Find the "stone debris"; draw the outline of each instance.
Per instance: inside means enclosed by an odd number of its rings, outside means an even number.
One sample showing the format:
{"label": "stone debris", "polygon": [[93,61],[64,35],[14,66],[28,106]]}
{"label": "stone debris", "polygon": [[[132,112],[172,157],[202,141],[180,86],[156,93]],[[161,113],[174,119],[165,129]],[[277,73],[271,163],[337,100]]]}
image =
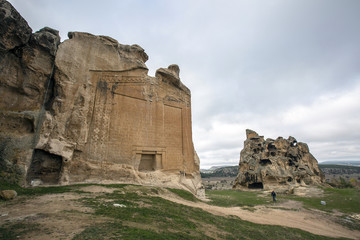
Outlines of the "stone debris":
{"label": "stone debris", "polygon": [[358,220],[360,220],[360,214],[355,214],[351,215],[352,218]]}
{"label": "stone debris", "polygon": [[309,151],[307,144],[301,142],[297,142],[295,138],[291,136],[287,139],[279,137],[275,140],[269,138],[265,140],[263,136],[260,136],[254,131],[247,129],[246,132],[247,138],[244,143],[244,147],[240,154],[239,172],[234,183],[233,188],[246,189],[259,189],[274,190],[278,192],[294,192],[294,187],[314,185],[320,185],[324,183],[324,175],[319,168],[317,161]]}
{"label": "stone debris", "polygon": [[112,205],[115,207],[125,207],[127,206],[123,204],[119,204],[115,203]]}

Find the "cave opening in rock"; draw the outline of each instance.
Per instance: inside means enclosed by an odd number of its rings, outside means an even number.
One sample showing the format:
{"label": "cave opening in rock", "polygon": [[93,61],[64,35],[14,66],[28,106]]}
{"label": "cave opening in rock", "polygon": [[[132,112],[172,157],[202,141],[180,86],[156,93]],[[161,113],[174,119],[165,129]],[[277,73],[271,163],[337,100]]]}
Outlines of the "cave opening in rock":
{"label": "cave opening in rock", "polygon": [[138,170],[141,171],[154,171],[156,167],[155,156],[155,154],[142,154]]}
{"label": "cave opening in rock", "polygon": [[27,176],[27,180],[30,185],[33,180],[40,180],[42,184],[59,184],[60,175],[62,167],[62,157],[58,155],[52,154],[43,150],[35,149],[34,152],[32,161]]}
{"label": "cave opening in rock", "polygon": [[271,164],[273,163],[268,159],[262,159],[261,158],[260,163],[261,166],[265,166]]}
{"label": "cave opening in rock", "polygon": [[275,146],[276,145],[274,145],[270,143],[270,145],[269,143],[267,147],[269,151],[273,151],[277,149]]}
{"label": "cave opening in rock", "polygon": [[251,189],[263,189],[263,183],[261,182],[256,182],[254,183],[248,184],[248,188]]}

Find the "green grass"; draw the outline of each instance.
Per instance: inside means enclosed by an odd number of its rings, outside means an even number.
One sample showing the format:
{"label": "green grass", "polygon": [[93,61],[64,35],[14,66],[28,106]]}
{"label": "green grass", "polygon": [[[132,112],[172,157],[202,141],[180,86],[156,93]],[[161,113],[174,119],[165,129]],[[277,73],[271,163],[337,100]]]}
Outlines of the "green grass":
{"label": "green grass", "polygon": [[207,190],[206,193],[207,197],[212,200],[209,204],[226,207],[234,207],[238,206],[242,207],[245,206],[252,207],[256,205],[259,205],[269,203],[271,197],[267,198],[264,197],[259,195],[259,193],[255,192],[240,191],[234,190]]}
{"label": "green grass", "polygon": [[[301,197],[290,195],[282,195],[281,198],[285,199],[289,199],[304,202],[304,207],[317,209],[330,212],[334,209],[344,213],[360,213],[360,190],[355,188],[346,188],[342,189],[334,188],[324,188],[324,197]],[[320,204],[320,201],[325,201],[326,205],[324,206]]]}
{"label": "green grass", "polygon": [[0,182],[0,190],[10,190],[8,189],[14,190],[17,192],[18,196],[25,195],[29,196],[34,195],[55,194],[59,193],[72,192],[82,192],[78,190],[75,188],[78,187],[87,186],[91,184],[86,184],[67,186],[61,186],[41,187],[36,187],[24,188],[19,186],[15,184],[10,184],[6,182]]}
{"label": "green grass", "polygon": [[161,240],[172,239],[186,239],[183,234],[177,233],[169,233],[165,235],[149,229],[144,229],[136,228],[125,226],[119,221],[110,222],[106,223],[94,225],[87,228],[81,233],[77,235],[72,239],[77,240],[83,240],[114,239],[136,239],[140,240],[147,239],[157,239]]}
{"label": "green grass", "polygon": [[166,188],[170,191],[174,193],[180,197],[186,200],[190,201],[197,202],[198,200],[193,194],[187,191],[180,189],[178,189]]}
{"label": "green grass", "polygon": [[18,222],[16,223],[7,223],[0,226],[0,239],[8,240],[13,239],[21,239],[20,236],[23,236],[31,232],[38,231],[39,229],[39,224],[29,223],[22,222]]}

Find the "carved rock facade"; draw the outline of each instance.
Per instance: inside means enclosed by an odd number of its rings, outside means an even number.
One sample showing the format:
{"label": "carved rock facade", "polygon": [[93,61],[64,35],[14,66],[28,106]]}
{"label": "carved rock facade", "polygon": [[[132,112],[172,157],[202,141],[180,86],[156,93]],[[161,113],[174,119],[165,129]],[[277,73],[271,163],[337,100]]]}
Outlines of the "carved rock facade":
{"label": "carved rock facade", "polygon": [[[88,33],[69,32],[69,39],[59,44],[58,32],[47,27],[35,34],[25,35],[31,30],[21,16],[15,15],[21,26],[8,31],[1,41],[1,64],[0,89],[1,93],[0,116],[2,131],[0,135],[0,158],[10,175],[15,168],[24,184],[33,185],[51,184],[96,183],[116,183],[120,182],[161,185],[186,188],[195,193],[202,187],[199,171],[199,161],[193,146],[191,124],[191,97],[189,89],[181,83],[179,76],[179,67],[175,65],[158,69],[154,78],[150,77],[145,62],[149,57],[139,45],[123,45],[109,37],[92,35]],[[17,13],[7,1],[1,0],[1,8],[11,8],[10,12]],[[25,38],[21,41],[11,41],[11,37],[17,40],[19,35]],[[7,26],[0,26],[2,32]],[[14,47],[10,49],[5,46]]]}
{"label": "carved rock facade", "polygon": [[324,175],[319,168],[317,161],[309,151],[307,144],[298,142],[292,136],[287,139],[279,137],[275,140],[267,138],[265,141],[263,136],[260,136],[254,131],[247,129],[246,132],[247,138],[244,143],[244,147],[240,154],[239,172],[234,183],[233,188],[238,189],[274,189],[277,191],[288,191],[297,186],[320,185],[324,183]]}

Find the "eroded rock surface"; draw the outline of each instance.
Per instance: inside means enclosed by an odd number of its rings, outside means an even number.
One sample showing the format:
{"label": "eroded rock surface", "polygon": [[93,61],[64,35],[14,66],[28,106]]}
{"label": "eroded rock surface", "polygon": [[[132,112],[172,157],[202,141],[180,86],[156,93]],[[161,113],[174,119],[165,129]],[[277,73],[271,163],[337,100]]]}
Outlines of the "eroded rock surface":
{"label": "eroded rock surface", "polygon": [[2,168],[8,168],[8,176],[16,170],[26,185],[89,183],[116,183],[120,182],[161,185],[186,188],[195,193],[202,187],[199,171],[199,160],[193,147],[191,124],[191,98],[190,91],[181,81],[179,76],[180,68],[175,64],[156,70],[156,77],[150,77],[145,62],[149,59],[143,48],[137,45],[122,45],[112,38],[79,32],[69,32],[69,39],[61,43],[57,31],[47,27],[28,36],[24,34],[32,30],[10,4],[1,0],[2,18],[9,19],[0,23],[13,22],[17,28],[0,27],[2,33],[0,56],[0,129],[0,153]]}
{"label": "eroded rock surface", "polygon": [[8,181],[15,182],[22,181],[27,171],[37,139],[36,131],[41,122],[45,107],[51,92],[52,75],[56,51],[60,41],[59,32],[50,28],[45,28],[33,34],[32,30],[12,5],[6,1],[0,0],[0,164],[1,172],[0,177]]}
{"label": "eroded rock surface", "polygon": [[247,138],[244,143],[244,147],[240,154],[239,172],[234,184],[233,188],[259,189],[274,189],[277,191],[292,191],[292,188],[296,186],[319,185],[324,183],[324,175],[319,168],[317,161],[309,151],[307,144],[299,142],[293,137],[286,139],[279,137],[275,140],[269,138],[265,140],[263,136],[260,136],[254,131],[247,129],[246,132]]}

